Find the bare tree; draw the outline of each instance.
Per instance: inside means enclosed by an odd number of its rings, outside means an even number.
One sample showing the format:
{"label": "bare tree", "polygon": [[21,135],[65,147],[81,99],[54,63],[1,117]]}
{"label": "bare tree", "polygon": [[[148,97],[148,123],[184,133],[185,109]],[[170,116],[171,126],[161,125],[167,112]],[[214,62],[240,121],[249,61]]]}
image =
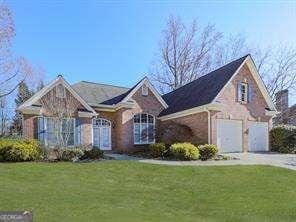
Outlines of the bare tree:
{"label": "bare tree", "polygon": [[269,93],[275,102],[275,96],[276,92],[286,89],[288,89],[294,96],[296,91],[296,48],[289,46],[284,46],[280,45],[272,51],[266,56],[264,61],[262,67],[258,66],[261,75],[265,83]]}
{"label": "bare tree", "polygon": [[239,58],[251,52],[252,50],[248,45],[245,36],[242,34],[238,34],[236,35],[231,35],[225,38],[221,38],[219,42],[216,45],[214,51],[213,49],[212,58],[212,68],[213,70],[222,66],[231,61]]}
{"label": "bare tree", "polygon": [[186,27],[182,22],[180,18],[171,16],[167,23],[166,29],[163,30],[163,38],[159,45],[159,52],[155,61],[153,61],[151,75],[152,79],[157,85],[162,92],[175,89],[191,81],[208,72],[211,66],[211,61],[210,56],[215,45],[222,35],[217,31],[213,25],[208,25],[202,29],[198,26],[196,21],[194,20],[190,26]]}
{"label": "bare tree", "polygon": [[0,86],[1,90],[0,97],[4,97],[10,95],[19,85],[21,83],[29,76],[33,74],[33,68],[29,64],[25,58],[21,57],[15,57],[11,51],[12,47],[12,42],[15,36],[15,26],[12,14],[10,10],[3,2],[0,6]]}
{"label": "bare tree", "polygon": [[50,120],[51,127],[53,130],[56,141],[56,147],[59,148],[67,147],[71,133],[73,125],[72,119],[76,112],[79,106],[79,102],[75,99],[69,91],[60,84],[55,87],[52,90],[42,97],[40,101],[42,106],[43,113],[47,116],[52,117]]}
{"label": "bare tree", "polygon": [[243,56],[247,54],[251,54],[253,58],[259,73],[263,80],[266,86],[268,91],[274,102],[275,102],[275,93],[281,90],[288,89],[294,95],[296,88],[296,48],[291,46],[286,46],[280,45],[276,47],[269,47],[263,48],[258,46],[252,47],[248,44],[244,35],[240,34],[236,36],[231,36],[227,39],[223,39],[215,48],[215,52],[213,55],[213,69],[217,68],[231,61]]}

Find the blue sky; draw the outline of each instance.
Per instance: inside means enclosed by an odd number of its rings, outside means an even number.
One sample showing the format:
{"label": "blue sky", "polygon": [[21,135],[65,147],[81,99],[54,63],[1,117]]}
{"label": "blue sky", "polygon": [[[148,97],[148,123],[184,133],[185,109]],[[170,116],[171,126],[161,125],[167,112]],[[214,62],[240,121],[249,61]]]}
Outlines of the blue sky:
{"label": "blue sky", "polygon": [[70,83],[84,80],[126,86],[131,86],[148,72],[150,64],[157,50],[159,40],[169,14],[179,15],[185,22],[189,22],[196,17],[202,26],[208,23],[216,24],[217,29],[227,35],[241,33],[245,34],[251,43],[267,46],[280,43],[296,44],[296,3],[291,1],[274,3],[273,1],[249,1],[229,1],[225,2],[213,0],[210,4],[205,1],[151,1],[147,2],[137,1],[54,1],[47,0],[41,1],[25,0],[27,1],[6,0],[12,10],[15,18],[17,33],[14,46],[15,52],[28,58],[32,63],[45,68],[47,81],[52,79],[61,72]]}

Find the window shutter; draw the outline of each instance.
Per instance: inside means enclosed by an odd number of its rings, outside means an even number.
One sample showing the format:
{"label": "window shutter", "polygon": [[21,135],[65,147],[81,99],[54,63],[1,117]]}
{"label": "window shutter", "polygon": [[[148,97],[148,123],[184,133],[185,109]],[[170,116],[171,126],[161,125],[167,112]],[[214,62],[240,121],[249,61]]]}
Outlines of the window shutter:
{"label": "window shutter", "polygon": [[37,135],[38,135],[37,137],[39,141],[43,144],[45,143],[45,118],[43,117],[38,117],[38,121],[37,126],[38,124],[37,128],[38,127]]}
{"label": "window shutter", "polygon": [[251,102],[252,100],[253,95],[252,88],[250,84],[248,84],[248,93],[247,91],[248,95],[248,102]]}
{"label": "window shutter", "polygon": [[237,101],[240,102],[241,102],[242,98],[241,97],[241,83],[238,83],[237,86]]}
{"label": "window shutter", "polygon": [[75,145],[79,145],[77,146],[81,145],[81,120],[78,118],[76,118],[75,121]]}

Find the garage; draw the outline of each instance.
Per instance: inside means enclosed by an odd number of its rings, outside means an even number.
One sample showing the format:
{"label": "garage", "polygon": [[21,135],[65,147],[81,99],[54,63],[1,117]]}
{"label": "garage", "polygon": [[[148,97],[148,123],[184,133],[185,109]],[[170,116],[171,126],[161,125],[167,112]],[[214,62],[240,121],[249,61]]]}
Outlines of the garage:
{"label": "garage", "polygon": [[234,120],[218,119],[217,122],[217,144],[221,153],[232,152],[242,152],[242,121],[238,120]]}
{"label": "garage", "polygon": [[249,122],[249,151],[252,152],[268,151],[268,123],[266,122]]}

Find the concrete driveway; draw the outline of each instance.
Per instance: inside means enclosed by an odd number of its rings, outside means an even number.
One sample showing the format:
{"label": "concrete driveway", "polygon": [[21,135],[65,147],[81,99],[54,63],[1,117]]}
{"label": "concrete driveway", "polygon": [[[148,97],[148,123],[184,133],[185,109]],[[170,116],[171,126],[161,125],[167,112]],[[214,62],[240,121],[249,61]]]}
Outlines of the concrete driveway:
{"label": "concrete driveway", "polygon": [[243,162],[247,164],[260,164],[276,166],[296,170],[296,154],[289,154],[269,153],[231,153],[233,154],[228,154],[233,157],[239,158],[238,162]]}
{"label": "concrete driveway", "polygon": [[232,160],[220,161],[171,161],[161,160],[149,159],[145,159],[137,160],[140,162],[156,164],[175,165],[198,165],[196,166],[203,165],[269,165],[286,168],[294,170],[296,170],[296,154],[289,154],[267,153],[228,153],[230,154],[226,154],[226,155],[237,158],[237,159]]}

